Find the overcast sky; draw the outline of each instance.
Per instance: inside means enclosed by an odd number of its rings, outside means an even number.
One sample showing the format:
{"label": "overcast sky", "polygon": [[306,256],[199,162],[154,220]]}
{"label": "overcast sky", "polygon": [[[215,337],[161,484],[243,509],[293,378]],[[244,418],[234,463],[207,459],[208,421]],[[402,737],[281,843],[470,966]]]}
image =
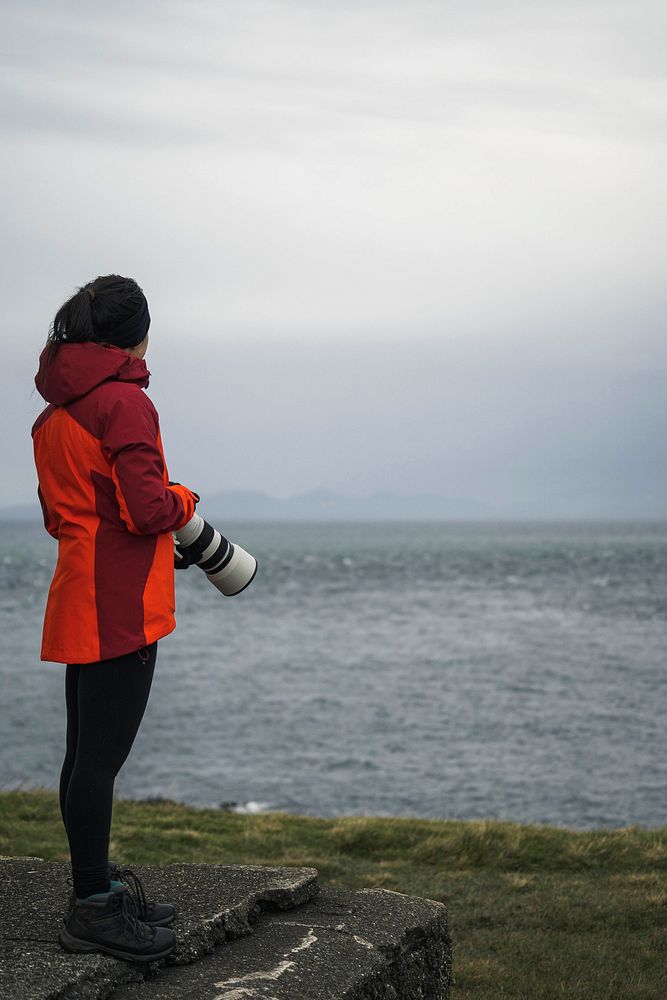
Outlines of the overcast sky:
{"label": "overcast sky", "polygon": [[32,501],[36,485],[29,430],[42,405],[32,381],[50,322],[60,303],[94,275],[116,272],[133,276],[145,290],[151,309],[149,393],[159,408],[170,475],[199,491],[257,489],[281,496],[324,487],[357,496],[380,490],[474,496],[503,510],[562,516],[653,516],[667,509],[665,279],[665,4],[643,0],[320,2],[57,2],[2,2],[2,345],[2,505]]}

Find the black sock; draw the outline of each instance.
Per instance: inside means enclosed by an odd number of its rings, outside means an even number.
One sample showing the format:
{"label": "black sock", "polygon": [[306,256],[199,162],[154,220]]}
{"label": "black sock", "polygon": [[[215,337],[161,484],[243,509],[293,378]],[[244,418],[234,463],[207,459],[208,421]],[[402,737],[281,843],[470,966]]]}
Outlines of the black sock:
{"label": "black sock", "polygon": [[88,869],[82,869],[72,868],[72,874],[74,885],[75,894],[78,899],[83,899],[91,895],[99,893],[109,892],[111,887],[108,872],[108,867],[106,863],[102,866],[98,866]]}

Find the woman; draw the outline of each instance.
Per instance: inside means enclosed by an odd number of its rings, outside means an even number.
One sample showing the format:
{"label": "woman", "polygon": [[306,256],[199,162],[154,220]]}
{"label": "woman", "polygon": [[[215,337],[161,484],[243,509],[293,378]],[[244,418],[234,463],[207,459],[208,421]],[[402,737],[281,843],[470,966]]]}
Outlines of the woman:
{"label": "woman", "polygon": [[[108,863],[114,780],[129,753],[146,707],[155,666],[158,640],[175,629],[174,546],[172,534],[192,519],[199,495],[168,478],[157,411],[145,393],[150,374],[145,363],[150,317],[145,296],[135,280],[109,274],[87,283],[57,311],[34,380],[48,405],[32,427],[39,496],[46,530],[58,540],[58,560],[47,598],[40,659],[66,664],[67,749],[60,777],[60,808],[69,843],[74,891],[59,939],[67,951],[101,951],[135,961],[152,961],[171,952],[176,936],[167,926],[176,916],[171,903],[149,903],[135,874]],[[122,877],[132,875],[139,899],[130,895]]]}

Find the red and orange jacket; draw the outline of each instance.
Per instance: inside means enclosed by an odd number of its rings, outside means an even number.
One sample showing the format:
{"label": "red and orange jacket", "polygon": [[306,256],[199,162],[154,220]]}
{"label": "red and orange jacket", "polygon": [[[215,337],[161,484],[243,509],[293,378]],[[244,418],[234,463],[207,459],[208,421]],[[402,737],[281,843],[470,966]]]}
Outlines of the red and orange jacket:
{"label": "red and orange jacket", "polygon": [[48,405],[31,427],[40,498],[46,530],[58,540],[58,558],[46,604],[40,659],[65,663],[89,663],[130,653],[168,634],[175,628],[174,549],[171,532],[183,526],[193,515],[199,495],[179,484],[169,484],[157,411],[143,390],[150,382],[145,362],[116,347],[90,343],[64,343],[47,369],[43,350],[35,383]]}

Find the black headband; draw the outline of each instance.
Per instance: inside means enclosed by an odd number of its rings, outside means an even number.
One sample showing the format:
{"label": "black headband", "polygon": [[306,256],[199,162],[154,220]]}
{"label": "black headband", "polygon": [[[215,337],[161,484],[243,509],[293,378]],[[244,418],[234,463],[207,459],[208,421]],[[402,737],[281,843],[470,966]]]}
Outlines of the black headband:
{"label": "black headband", "polygon": [[122,323],[115,326],[107,332],[100,336],[100,340],[110,343],[121,348],[127,348],[136,346],[144,340],[150,325],[150,316],[146,298],[142,294],[142,304],[136,312]]}

